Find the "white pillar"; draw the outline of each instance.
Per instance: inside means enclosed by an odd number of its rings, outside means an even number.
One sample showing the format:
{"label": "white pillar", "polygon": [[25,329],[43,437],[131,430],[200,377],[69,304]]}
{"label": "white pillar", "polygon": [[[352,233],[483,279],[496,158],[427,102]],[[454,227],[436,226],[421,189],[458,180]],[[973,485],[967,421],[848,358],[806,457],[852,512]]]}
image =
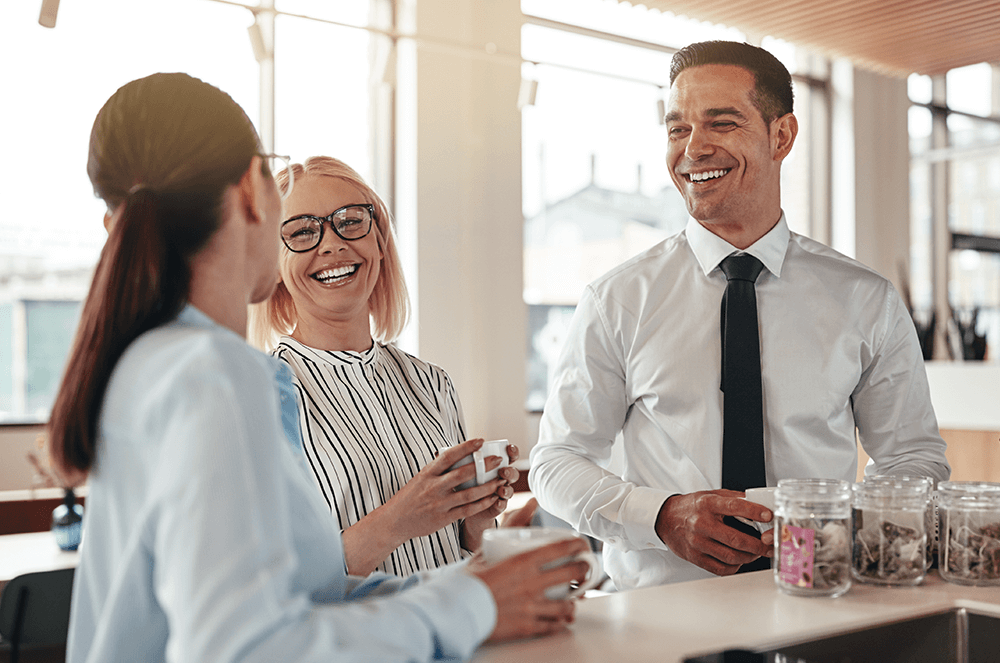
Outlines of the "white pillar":
{"label": "white pillar", "polygon": [[438,364],[451,375],[463,404],[470,437],[507,438],[524,447],[526,332],[526,310],[522,296],[521,121],[516,105],[520,79],[520,32],[522,17],[518,3],[501,0],[406,0],[400,4],[400,30],[418,36],[417,40],[400,40],[400,49],[410,56],[401,58],[398,76],[397,217],[416,316],[406,340],[422,359]]}
{"label": "white pillar", "polygon": [[833,67],[833,201],[833,222],[832,245],[838,250],[873,268],[900,288],[902,275],[909,275],[910,236],[908,102],[906,80],[886,77],[855,68],[840,60]]}

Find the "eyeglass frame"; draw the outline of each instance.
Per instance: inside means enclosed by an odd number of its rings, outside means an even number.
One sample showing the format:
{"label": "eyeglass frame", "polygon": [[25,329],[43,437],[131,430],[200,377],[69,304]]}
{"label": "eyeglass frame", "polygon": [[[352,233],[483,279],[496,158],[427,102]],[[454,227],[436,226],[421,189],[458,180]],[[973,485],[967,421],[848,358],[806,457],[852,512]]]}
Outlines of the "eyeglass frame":
{"label": "eyeglass frame", "polygon": [[[280,199],[284,201],[288,198],[294,186],[294,173],[290,156],[271,153],[258,153],[256,154],[266,161],[263,162],[267,165],[269,159],[278,159],[284,161],[285,165],[284,169],[288,176],[288,184],[283,193],[279,184],[278,186],[276,177],[277,173],[273,172],[269,173],[275,181],[278,189]],[[267,168],[271,170],[269,163]]]}
{"label": "eyeglass frame", "polygon": [[[344,241],[356,241],[368,236],[375,225],[377,220],[375,205],[368,203],[358,203],[345,205],[322,217],[310,214],[300,214],[285,220],[279,230],[282,240],[287,249],[295,253],[304,253],[313,250],[322,243],[326,225],[329,225],[336,235]],[[319,221],[319,235],[315,244],[307,249],[294,249],[290,247],[282,229],[290,222],[304,218]],[[350,238],[344,237],[336,227],[333,217],[343,210],[354,207],[366,208],[369,213],[369,229],[361,236]]]}

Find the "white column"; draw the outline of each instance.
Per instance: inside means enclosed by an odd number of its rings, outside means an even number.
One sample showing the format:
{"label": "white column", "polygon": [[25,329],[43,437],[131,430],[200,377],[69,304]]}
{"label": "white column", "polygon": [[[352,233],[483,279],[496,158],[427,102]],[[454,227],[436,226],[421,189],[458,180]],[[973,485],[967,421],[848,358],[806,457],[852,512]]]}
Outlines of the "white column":
{"label": "white column", "polygon": [[901,285],[901,278],[909,278],[910,235],[909,150],[907,81],[902,78],[891,78],[856,69],[854,75],[855,196],[855,226],[856,258],[891,280],[898,289]]}
{"label": "white column", "polygon": [[854,68],[848,63],[841,61],[834,64],[832,77],[834,92],[833,112],[832,245],[838,250],[873,268],[900,288],[902,274],[909,274],[909,143],[907,121],[909,104],[905,79],[890,78]]}
{"label": "white column", "polygon": [[414,344],[420,358],[438,364],[450,373],[462,401],[470,437],[505,438],[524,447],[526,332],[526,309],[522,297],[521,127],[516,101],[520,79],[520,30],[522,17],[518,3],[505,0],[406,0],[400,4],[400,32],[417,34],[416,41],[401,39],[398,78],[397,214],[416,316],[406,342]]}

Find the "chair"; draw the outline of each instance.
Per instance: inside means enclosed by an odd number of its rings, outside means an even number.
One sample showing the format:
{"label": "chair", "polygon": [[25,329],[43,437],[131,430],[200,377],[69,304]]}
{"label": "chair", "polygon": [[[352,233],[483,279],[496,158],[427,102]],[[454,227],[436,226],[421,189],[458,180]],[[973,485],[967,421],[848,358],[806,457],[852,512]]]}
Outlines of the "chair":
{"label": "chair", "polygon": [[24,574],[13,579],[4,587],[0,602],[0,635],[10,647],[10,663],[17,663],[22,645],[45,646],[65,645],[67,638],[74,568],[58,570]]}

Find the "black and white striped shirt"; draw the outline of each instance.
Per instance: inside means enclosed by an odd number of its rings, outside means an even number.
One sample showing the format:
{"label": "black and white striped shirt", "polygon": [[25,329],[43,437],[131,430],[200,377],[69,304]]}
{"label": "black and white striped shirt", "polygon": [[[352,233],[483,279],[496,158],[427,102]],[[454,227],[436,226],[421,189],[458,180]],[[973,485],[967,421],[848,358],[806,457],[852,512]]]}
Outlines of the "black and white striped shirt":
{"label": "black and white striped shirt", "polygon": [[[422,361],[392,346],[376,343],[366,352],[316,350],[284,336],[272,354],[291,365],[301,399],[300,424],[306,456],[317,484],[341,527],[347,528],[384,503],[433,458],[438,449],[456,444],[466,439],[461,408],[451,380],[441,368]],[[403,577],[462,559],[458,522],[429,535],[411,539],[392,552],[376,569]]]}

